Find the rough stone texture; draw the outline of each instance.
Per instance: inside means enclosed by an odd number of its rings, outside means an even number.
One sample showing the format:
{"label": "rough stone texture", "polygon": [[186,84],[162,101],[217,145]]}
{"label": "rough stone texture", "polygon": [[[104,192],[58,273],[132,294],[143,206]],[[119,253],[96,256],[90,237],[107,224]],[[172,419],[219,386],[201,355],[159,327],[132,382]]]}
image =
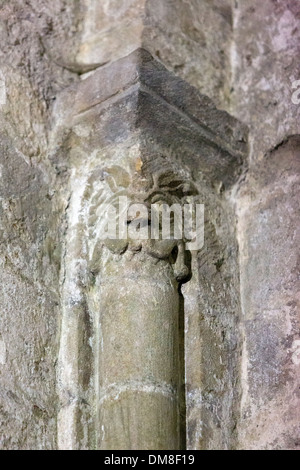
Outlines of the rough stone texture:
{"label": "rough stone texture", "polygon": [[278,449],[299,449],[299,365],[297,361],[299,330],[299,272],[297,248],[299,244],[299,218],[298,211],[299,191],[297,187],[299,175],[299,139],[300,129],[299,118],[300,106],[292,100],[298,97],[299,83],[293,86],[300,76],[298,57],[300,45],[300,4],[295,1],[261,1],[236,1],[233,12],[234,20],[233,74],[231,112],[250,127],[250,142],[249,171],[232,196],[232,202],[237,205],[238,236],[240,251],[243,350],[241,371],[242,383],[241,417],[238,428],[239,448]]}
{"label": "rough stone texture", "polygon": [[[96,446],[101,449],[177,449],[181,448],[180,441],[178,404],[179,370],[179,302],[178,286],[167,262],[158,263],[155,259],[149,264],[149,258],[142,253],[133,258],[129,252],[127,256],[123,255],[121,260],[114,257],[107,263],[99,274],[99,280],[94,287],[94,308],[98,314],[95,319],[102,325],[98,340],[101,347],[99,370],[99,379],[102,392],[99,405],[99,440]],[[121,282],[123,286],[116,297],[115,286]]]}
{"label": "rough stone texture", "polygon": [[242,328],[244,340],[242,367],[242,383],[241,418],[239,425],[240,447],[255,449],[295,449],[299,448],[299,326],[299,258],[295,250],[299,243],[299,197],[300,137],[291,137],[282,145],[267,154],[265,158],[249,176],[240,190],[238,202],[238,235],[240,247],[242,315]]}
{"label": "rough stone texture", "polygon": [[121,7],[119,1],[107,0],[100,2],[96,0],[86,0],[82,3],[86,7],[82,33],[78,34],[80,46],[76,57],[76,61],[78,70],[94,68],[102,64],[114,61],[127,55],[140,47],[144,47],[155,57],[161,60],[166,67],[215,100],[215,102],[223,107],[228,105],[231,73],[230,68],[230,48],[232,37],[232,19],[231,2],[227,0],[164,0],[124,0]]}
{"label": "rough stone texture", "polygon": [[147,0],[146,5],[146,15],[142,46],[156,56],[171,70],[214,100],[215,104],[225,108],[228,102],[231,76],[230,63],[230,49],[232,37],[232,17],[231,2],[227,0],[174,0],[161,1],[157,0]]}
{"label": "rough stone texture", "polygon": [[[49,2],[42,0],[23,1],[19,0],[9,1],[1,0],[0,5],[1,69],[3,65],[11,70],[12,80],[15,76],[15,82],[14,93],[23,92],[21,77],[28,79],[32,88],[31,94],[36,94],[40,102],[39,106],[43,109],[55,96],[56,92],[74,80],[74,75],[67,70],[74,50],[77,51],[76,40],[80,24],[82,6],[81,2],[70,2],[62,0],[56,0]],[[4,76],[11,75],[5,69]],[[39,140],[43,137],[41,133]],[[33,97],[29,102],[34,101]]]}
{"label": "rough stone texture", "polygon": [[[151,134],[157,127],[155,151],[169,148],[168,156],[173,157],[180,146],[206,208],[206,244],[199,254],[192,257],[192,280],[183,286],[185,318],[187,445],[189,449],[222,448],[296,449],[299,445],[299,324],[297,246],[297,195],[296,180],[299,173],[299,105],[293,102],[299,95],[300,84],[292,86],[299,78],[299,2],[292,0],[191,0],[128,0],[120,2],[113,0],[52,0],[0,0],[0,7],[0,234],[1,246],[0,391],[0,449],[50,449],[65,445],[56,441],[56,424],[59,401],[55,390],[63,300],[69,297],[65,288],[65,261],[77,256],[79,252],[66,250],[65,242],[69,227],[70,204],[76,208],[69,196],[85,181],[84,164],[101,157],[89,153],[90,147],[108,145],[101,158],[108,162],[132,148],[141,135],[135,131],[124,148],[115,144],[120,128],[126,129],[117,112],[110,119],[110,128],[101,133],[96,122],[91,132],[95,140],[77,151],[88,130],[84,124],[85,111],[105,94],[105,82],[109,85],[113,102],[114,84],[132,80],[118,64],[96,88],[100,98],[89,92],[88,85],[97,79],[98,67],[105,74],[103,64],[113,62],[140,47],[146,48],[169,69],[212,99],[250,128],[249,170],[242,166],[239,146],[244,146],[243,136],[228,134],[221,114],[216,113],[207,98],[188,104],[189,111],[178,127],[179,133],[170,130],[177,120],[169,113],[169,126],[165,125],[164,115],[168,99],[178,108],[182,107],[181,97],[187,86],[177,82],[161,87],[153,82],[151,90],[160,95],[160,102],[150,93],[144,93],[149,85],[149,75],[161,77],[159,68],[138,67],[139,94],[133,108],[128,108],[127,133],[131,133],[138,123],[151,131],[145,137],[142,148],[131,150],[133,159],[152,145]],[[65,422],[66,430],[73,428],[82,448],[97,446],[96,439],[88,424],[90,391],[88,381],[94,372],[85,366],[91,359],[91,349],[83,348],[76,376],[85,387],[74,391],[81,399],[79,406],[67,395],[65,403],[80,411],[73,422]],[[65,108],[51,112],[60,91],[82,80],[82,97],[70,94]],[[80,304],[76,312],[88,339],[90,317]],[[71,112],[80,112],[79,121],[70,123],[71,131],[63,127],[68,123],[67,106]],[[225,152],[215,154],[211,142],[215,140]],[[206,113],[214,117],[207,123],[213,133],[206,134]],[[71,273],[80,274],[85,264],[78,264]],[[231,187],[244,168],[244,174],[236,186]],[[75,351],[79,344],[71,340]],[[226,123],[235,121],[226,116]]]}
{"label": "rough stone texture", "polygon": [[232,84],[232,99],[229,111],[250,127],[250,164],[263,158],[265,154],[289,136],[295,134],[299,134],[299,126],[300,110],[299,105],[292,103],[292,96],[296,90],[291,86],[300,76],[300,66],[297,60],[300,52],[300,7],[299,2],[292,0],[262,1],[256,0],[250,3],[246,0],[236,1],[233,12],[234,22],[234,45],[232,49],[232,65],[233,69]]}
{"label": "rough stone texture", "polygon": [[121,2],[114,0],[105,0],[100,2],[96,0],[84,0],[82,3],[85,9],[82,33],[78,34],[79,40],[79,46],[76,56],[76,62],[80,68],[93,68],[119,59],[129,54],[142,45],[143,21],[145,14],[145,0],[125,0]]}
{"label": "rough stone texture", "polygon": [[60,245],[59,238],[63,230],[61,207],[52,204],[54,172],[46,159],[47,151],[47,110],[56,92],[73,81],[73,75],[54,62],[49,56],[44,43],[48,41],[51,49],[60,49],[63,35],[70,34],[72,23],[71,7],[67,7],[68,14],[57,23],[58,13],[64,6],[63,2],[44,2],[0,1],[0,8],[0,149],[1,181],[0,185],[1,293],[2,314],[0,320],[1,353],[0,368],[1,385],[0,398],[0,448],[5,449],[51,449],[56,447],[56,396],[55,387],[57,351],[57,326],[59,310],[58,280],[60,263]]}
{"label": "rough stone texture", "polygon": [[[156,256],[147,244],[130,248],[127,243],[107,245],[114,255],[107,254],[97,239],[98,207],[101,202],[120,194],[130,194],[128,181],[133,177],[133,201],[143,201],[142,181],[164,173],[174,186],[176,173],[187,181],[194,181],[197,187],[197,202],[206,203],[208,214],[207,238],[210,245],[196,263],[193,272],[196,278],[199,264],[200,286],[187,287],[190,298],[201,294],[204,304],[193,312],[194,321],[201,323],[201,336],[205,343],[203,364],[190,361],[195,345],[192,340],[199,329],[187,331],[185,341],[187,366],[185,375],[189,394],[187,409],[192,416],[186,425],[189,438],[188,447],[229,448],[234,446],[234,429],[237,421],[238,339],[236,328],[239,316],[236,245],[223,192],[235,183],[243,171],[247,150],[247,129],[226,113],[217,110],[209,99],[169,72],[146,51],[138,50],[129,56],[99,70],[62,93],[52,112],[58,118],[51,139],[55,144],[51,159],[59,169],[64,167],[71,176],[63,280],[61,345],[58,386],[60,398],[60,409],[58,427],[60,448],[90,448],[96,430],[96,448],[179,448],[178,423],[178,368],[179,342],[178,313],[173,317],[179,301],[175,280],[162,253]],[[84,356],[92,365],[91,371],[84,375]],[[193,399],[201,391],[203,395],[202,407]],[[136,162],[145,170],[140,183]],[[203,415],[205,425],[201,438],[198,431]],[[164,184],[162,193],[168,195],[168,183]],[[137,335],[143,317],[144,330]],[[234,246],[226,248],[229,236]],[[115,285],[120,285],[116,298]],[[210,304],[210,320],[206,315]],[[154,263],[149,254],[158,258]],[[88,431],[90,421],[94,430]],[[184,288],[182,302],[187,295]],[[164,311],[165,324],[160,315]],[[198,377],[199,367],[202,378]]]}

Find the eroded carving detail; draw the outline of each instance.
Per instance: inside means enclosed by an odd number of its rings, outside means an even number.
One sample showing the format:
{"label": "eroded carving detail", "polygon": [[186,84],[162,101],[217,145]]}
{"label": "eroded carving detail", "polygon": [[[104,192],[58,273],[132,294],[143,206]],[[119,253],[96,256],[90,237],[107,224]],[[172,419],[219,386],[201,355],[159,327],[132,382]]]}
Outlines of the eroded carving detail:
{"label": "eroded carving detail", "polygon": [[114,205],[119,212],[119,197],[127,196],[129,204],[143,204],[148,210],[147,218],[133,212],[127,214],[128,207],[124,207],[127,226],[130,233],[131,223],[135,230],[137,226],[141,227],[150,226],[151,222],[151,205],[155,204],[172,206],[174,204],[183,204],[189,202],[191,197],[198,193],[196,188],[183,172],[179,171],[162,157],[156,159],[164,164],[159,165],[157,161],[147,161],[143,163],[139,157],[135,162],[135,170],[132,176],[120,166],[107,167],[95,171],[89,181],[86,196],[87,198],[92,186],[97,186],[100,180],[103,185],[101,190],[92,197],[89,221],[89,226],[91,230],[91,239],[96,239],[93,250],[93,255],[91,261],[92,270],[97,271],[97,265],[99,257],[99,244],[105,246],[114,254],[123,254],[127,251],[133,255],[142,252],[157,259],[167,260],[172,264],[177,281],[181,282],[189,276],[189,269],[185,262],[185,239],[152,239],[150,235],[146,240],[131,238],[129,234],[126,238],[97,240],[97,235],[101,230],[101,224],[104,223],[101,217],[101,207],[108,204]]}

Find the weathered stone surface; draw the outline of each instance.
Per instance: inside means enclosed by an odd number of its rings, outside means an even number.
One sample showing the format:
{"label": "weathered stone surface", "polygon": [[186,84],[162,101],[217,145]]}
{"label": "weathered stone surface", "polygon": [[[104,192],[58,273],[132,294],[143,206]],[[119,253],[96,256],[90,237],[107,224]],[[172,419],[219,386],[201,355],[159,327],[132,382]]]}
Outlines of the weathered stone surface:
{"label": "weathered stone surface", "polygon": [[291,135],[299,133],[300,106],[292,101],[293,95],[300,87],[293,88],[293,83],[300,78],[300,67],[297,58],[300,52],[300,29],[299,24],[300,8],[299,3],[293,0],[263,1],[256,0],[250,3],[246,0],[236,2],[233,10],[234,24],[234,45],[232,51],[233,80],[232,85],[232,99],[229,111],[250,127],[250,145],[251,149],[250,162],[262,159],[267,152]]}
{"label": "weathered stone surface", "polygon": [[[46,107],[44,102],[49,103],[55,96],[56,92],[74,80],[74,74],[69,71],[66,63],[72,61],[72,54],[77,50],[76,41],[81,15],[81,2],[70,2],[62,0],[55,0],[50,3],[44,0],[30,0],[25,3],[21,0],[15,0],[11,1],[1,0],[0,7],[1,66],[12,67],[11,79],[16,83],[10,98],[16,98],[13,94],[22,93],[23,88],[21,80],[25,77],[30,80],[32,94],[36,93],[40,101],[40,105]],[[7,69],[3,72],[7,77]]]}
{"label": "weathered stone surface", "polygon": [[242,363],[242,385],[241,418],[239,424],[240,447],[255,449],[297,449],[299,445],[299,266],[299,260],[296,252],[299,245],[299,210],[300,136],[289,138],[284,144],[270,152],[254,171],[249,174],[240,191],[238,202],[238,235],[240,247],[240,253],[242,316],[242,328],[244,340]]}
{"label": "weathered stone surface", "polygon": [[[126,446],[118,424],[121,410],[152,409],[151,413],[130,414],[140,434],[134,433],[132,445],[147,441],[151,448],[168,437],[167,448],[175,446],[167,431],[151,435],[160,411],[171,417],[168,430],[177,428],[180,414],[181,435],[186,432],[188,449],[236,448],[295,449],[299,447],[299,324],[297,246],[297,192],[299,132],[299,4],[292,0],[263,1],[186,0],[114,0],[70,2],[66,0],[1,0],[0,5],[0,254],[2,315],[0,319],[0,449],[99,448],[90,411],[95,395],[95,364],[93,360],[93,294],[88,305],[86,294],[96,277],[88,272],[85,258],[81,256],[86,227],[77,220],[80,203],[91,204],[90,224],[95,216],[89,194],[80,194],[99,163],[107,168],[128,166],[129,175],[145,161],[167,168],[171,160],[197,187],[197,201],[205,203],[205,246],[191,261],[192,279],[181,287],[183,295],[179,295],[180,313],[184,299],[185,333],[180,315],[179,352],[185,348],[186,380],[186,406],[182,406],[184,396],[179,389],[181,407],[174,412],[173,401],[158,393],[141,394],[123,389],[124,402],[112,399],[100,421],[112,413],[120,447]],[[249,169],[234,186],[245,168],[246,129],[229,116],[216,110],[208,98],[199,95],[187,85],[191,84],[251,128]],[[56,376],[59,345],[69,369],[64,387]],[[123,58],[141,46],[187,83],[178,80],[144,52]],[[59,344],[61,318],[70,334]],[[128,177],[113,168],[111,174],[123,183]],[[58,408],[60,428],[58,443],[56,434]],[[146,263],[141,269],[154,274]],[[179,373],[183,370],[181,352]],[[112,332],[120,327],[113,322]],[[95,248],[95,258],[102,253]],[[183,425],[185,411],[188,425]],[[55,388],[60,390],[60,403]]]}
{"label": "weathered stone surface", "polygon": [[0,372],[0,424],[1,430],[0,445],[1,449],[54,449],[56,445],[56,412],[55,389],[56,325],[58,310],[52,293],[48,293],[44,285],[36,286],[31,280],[21,275],[2,258],[1,263],[1,273],[2,285],[1,292],[2,310],[0,326],[1,335]]}
{"label": "weathered stone surface", "polygon": [[82,33],[79,36],[79,46],[76,57],[76,62],[81,69],[93,68],[106,63],[113,62],[129,54],[142,45],[143,21],[145,13],[145,0],[125,0],[121,3],[115,0],[106,0],[99,2],[96,0],[84,0],[83,3],[85,10]]}
{"label": "weathered stone surface", "polygon": [[140,47],[147,49],[153,56],[160,60],[169,70],[173,71],[189,83],[195,86],[203,93],[213,98],[218,105],[225,107],[228,103],[230,80],[230,48],[232,37],[232,19],[231,2],[222,0],[194,0],[190,1],[176,0],[130,0],[122,1],[122,5],[114,0],[106,0],[102,2],[95,0],[85,0],[85,12],[82,32],[78,34],[79,47],[76,61],[78,70],[83,70],[114,61],[127,55]]}
{"label": "weathered stone surface", "polygon": [[237,444],[236,426],[239,420],[239,406],[240,390],[239,369],[241,349],[239,326],[241,308],[239,295],[238,250],[235,231],[234,214],[228,203],[226,192],[212,193],[210,189],[201,187],[201,200],[205,205],[205,245],[192,260],[192,280],[183,286],[185,318],[186,395],[187,411],[187,449],[235,449]]}
{"label": "weathered stone surface", "polygon": [[[72,126],[79,137],[99,138],[99,145],[107,145],[109,140],[125,140],[129,132],[135,128],[152,137],[154,133],[157,143],[169,147],[169,151],[177,152],[178,146],[185,155],[186,164],[202,174],[212,183],[230,185],[242,171],[247,152],[247,128],[225,112],[219,111],[211,101],[185,82],[169,72],[146,51],[141,48],[125,58],[96,72],[81,83],[65,91],[54,107],[54,112],[57,117],[57,132],[53,138],[58,139],[60,135],[60,124]],[[99,114],[101,105],[103,108],[102,121],[108,120],[104,130],[108,133],[104,137],[99,129],[95,137],[95,132],[90,130],[91,125],[105,126],[94,117]],[[120,101],[110,119],[108,108],[110,102]],[[120,92],[124,95],[123,102],[119,97]],[[94,124],[89,112],[90,108],[95,122]],[[132,104],[125,105],[129,99]]]}
{"label": "weathered stone surface", "polygon": [[299,138],[289,136],[300,135],[298,94],[300,73],[298,60],[300,43],[299,32],[300,7],[298,1],[256,2],[237,1],[233,10],[234,22],[233,75],[231,112],[250,126],[250,170],[245,179],[238,187],[240,191],[232,193],[232,201],[237,204],[238,234],[241,255],[240,260],[243,337],[241,419],[239,425],[239,444],[240,448],[279,449],[297,449],[299,444],[299,404],[298,391],[299,371],[292,358],[297,358],[297,346],[299,314],[297,275],[297,234],[299,223],[297,213],[297,181],[299,174]]}
{"label": "weathered stone surface", "polygon": [[156,0],[147,0],[146,5],[146,13],[144,23],[143,40],[142,45],[171,70],[209,97],[219,106],[225,109],[228,103],[229,92],[230,88],[231,70],[230,56],[232,36],[232,16],[231,1],[225,0],[171,0],[164,1]]}
{"label": "weathered stone surface", "polygon": [[57,214],[52,216],[51,198],[47,181],[41,167],[34,165],[14,146],[15,141],[2,135],[0,139],[1,154],[0,217],[1,250],[0,265],[2,283],[1,290],[2,315],[0,321],[0,327],[2,347],[2,358],[0,368],[1,384],[0,411],[1,419],[1,448],[27,449],[51,448],[55,447],[56,412],[55,407],[56,396],[55,389],[56,333],[59,297],[54,286],[57,285],[59,265],[55,262],[55,250],[57,246]]}
{"label": "weathered stone surface", "polygon": [[[209,99],[169,72],[143,49],[99,70],[61,94],[53,110],[57,120],[52,136],[52,143],[60,142],[60,149],[54,147],[51,159],[59,168],[64,166],[71,174],[67,233],[64,259],[63,312],[58,386],[61,399],[59,422],[60,448],[87,448],[91,445],[88,422],[92,422],[97,435],[96,446],[100,448],[175,448],[180,446],[179,417],[182,409],[179,358],[180,354],[178,285],[167,261],[173,247],[165,253],[146,243],[105,244],[113,254],[107,254],[97,237],[101,201],[114,201],[118,194],[125,194],[134,202],[145,202],[145,198],[155,181],[161,181],[161,198],[176,194],[174,183],[198,181],[191,195],[197,195],[197,203],[206,202],[216,221],[208,230],[207,236],[216,247],[213,257],[209,252],[204,263],[209,271],[210,262],[215,262],[213,273],[219,272],[224,260],[218,262],[218,250],[230,232],[229,226],[223,226],[227,214],[220,195],[237,180],[243,168],[247,150],[247,129],[225,112],[218,111]],[[201,383],[193,378],[199,365],[188,363],[186,378],[191,395],[205,384],[203,412],[207,414],[204,438],[200,441],[191,429],[189,447],[201,445],[231,447],[236,417],[234,384],[236,379],[237,344],[238,339],[234,330],[238,318],[237,299],[225,294],[225,274],[216,282],[223,286],[216,309],[220,309],[220,318],[209,325],[203,335],[206,341],[214,343],[203,364],[210,368],[202,371],[204,378]],[[87,381],[83,382],[83,364],[79,358],[86,347],[93,367]],[[213,291],[208,275],[200,281],[203,296]],[[219,393],[210,393],[212,377],[219,381]],[[228,284],[234,293],[237,288],[236,279],[230,272]],[[169,410],[171,418],[160,421],[162,409]],[[81,405],[85,401],[91,410],[98,409],[97,416],[87,409],[87,416]],[[86,338],[87,325],[83,319],[83,311],[88,311],[89,332]],[[187,352],[192,348],[189,333],[185,340]],[[133,417],[133,421],[122,423],[123,414]],[[234,252],[224,254],[233,273],[232,263],[229,258]],[[220,409],[220,418],[216,421],[213,410]],[[219,323],[224,323],[224,336],[219,331]],[[219,369],[220,353],[225,365]],[[199,319],[203,313],[197,308],[195,314]],[[96,383],[94,392],[86,384]],[[193,296],[197,295],[199,288],[194,285]],[[116,297],[115,285],[121,285]],[[134,404],[135,394],[140,415]],[[133,433],[131,422],[138,426]],[[95,278],[93,286],[88,272]]]}
{"label": "weathered stone surface", "polygon": [[[129,253],[118,259],[112,258],[99,273],[98,281],[93,288],[93,306],[100,329],[97,341],[100,345],[99,382],[101,393],[98,408],[99,418],[98,445],[100,449],[175,449],[180,449],[179,416],[179,381],[180,377],[179,362],[179,301],[178,286],[167,262],[158,263],[154,259],[151,265],[147,256],[142,253],[133,257]],[[117,298],[115,286],[121,284]]]}
{"label": "weathered stone surface", "polygon": [[63,231],[61,203],[58,198],[53,205],[55,171],[51,169],[47,160],[47,116],[49,104],[58,90],[71,83],[76,76],[57,64],[51,58],[45,45],[48,40],[54,50],[61,50],[62,36],[70,34],[69,27],[74,18],[69,3],[67,16],[59,17],[58,13],[64,6],[63,2],[48,3],[43,1],[25,2],[17,1],[0,1],[0,168],[1,172],[0,189],[0,241],[1,299],[2,311],[0,321],[1,352],[0,367],[1,386],[0,399],[0,449],[56,449],[56,394],[57,328],[59,313],[59,301],[60,237]]}

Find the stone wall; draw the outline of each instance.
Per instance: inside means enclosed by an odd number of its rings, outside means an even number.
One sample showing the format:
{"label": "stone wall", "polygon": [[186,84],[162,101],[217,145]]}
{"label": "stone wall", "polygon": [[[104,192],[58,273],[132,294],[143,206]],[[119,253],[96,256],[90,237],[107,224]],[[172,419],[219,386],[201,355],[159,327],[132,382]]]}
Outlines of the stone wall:
{"label": "stone wall", "polygon": [[215,104],[249,127],[249,157],[228,185],[229,169],[219,171],[217,178],[208,180],[199,169],[193,168],[193,177],[202,188],[201,197],[206,206],[206,244],[192,260],[193,278],[182,287],[185,304],[185,334],[187,447],[191,449],[297,449],[299,445],[299,266],[297,255],[299,240],[299,108],[296,80],[300,80],[298,58],[300,45],[300,4],[295,0],[225,0],[150,0],[98,1],[0,0],[0,184],[1,296],[2,314],[0,320],[0,449],[57,449],[57,418],[60,400],[58,368],[65,278],[66,235],[69,228],[68,212],[73,185],[72,175],[80,170],[78,155],[69,152],[83,136],[79,125],[77,137],[61,130],[65,118],[56,105],[65,89],[79,85],[84,80],[140,47],[145,48],[169,70],[213,100]]}

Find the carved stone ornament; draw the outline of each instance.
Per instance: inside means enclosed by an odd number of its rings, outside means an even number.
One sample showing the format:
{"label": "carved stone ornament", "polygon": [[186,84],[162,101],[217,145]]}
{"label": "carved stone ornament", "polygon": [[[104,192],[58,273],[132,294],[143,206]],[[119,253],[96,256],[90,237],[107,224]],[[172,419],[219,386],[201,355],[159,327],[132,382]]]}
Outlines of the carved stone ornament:
{"label": "carved stone ornament", "polygon": [[[66,242],[62,263],[62,279],[63,304],[58,371],[58,391],[60,399],[58,426],[58,446],[63,449],[180,449],[186,446],[184,298],[180,286],[192,278],[191,259],[199,248],[193,253],[192,237],[185,231],[179,236],[184,208],[201,202],[201,192],[195,182],[195,176],[207,186],[218,188],[221,184],[230,185],[240,173],[240,166],[245,154],[245,129],[227,114],[216,110],[210,101],[170,73],[147,53],[140,50],[114,64],[105,67],[63,94],[56,104],[56,113],[62,117],[54,132],[56,141],[61,139],[61,147],[54,149],[53,159],[60,165],[70,167]],[[178,218],[170,211],[171,237],[162,237],[163,227],[153,210],[154,205],[161,207],[178,208]],[[203,210],[196,217],[203,230]],[[116,81],[107,78],[115,75]]]}

